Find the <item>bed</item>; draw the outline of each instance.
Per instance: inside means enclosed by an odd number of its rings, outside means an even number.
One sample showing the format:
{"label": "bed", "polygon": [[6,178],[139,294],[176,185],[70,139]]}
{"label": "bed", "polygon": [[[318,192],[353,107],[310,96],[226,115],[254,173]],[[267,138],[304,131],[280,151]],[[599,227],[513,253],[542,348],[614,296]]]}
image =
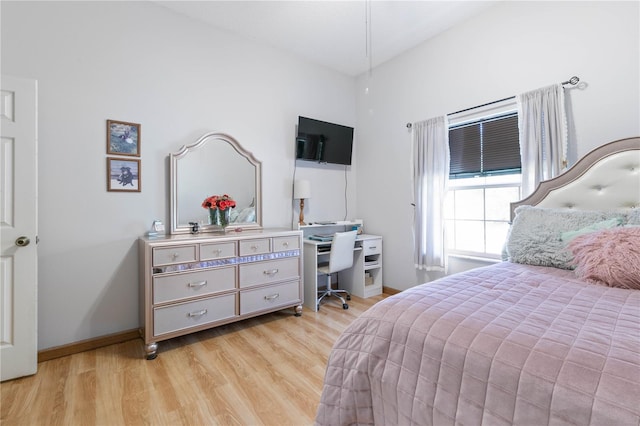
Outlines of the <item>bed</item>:
{"label": "bed", "polygon": [[640,138],[629,138],[608,143],[590,152],[560,177],[542,183],[530,197],[512,205],[513,217],[503,262],[454,275],[411,288],[377,303],[352,323],[337,340],[330,355],[316,418],[317,425],[373,424],[388,425],[640,425]]}

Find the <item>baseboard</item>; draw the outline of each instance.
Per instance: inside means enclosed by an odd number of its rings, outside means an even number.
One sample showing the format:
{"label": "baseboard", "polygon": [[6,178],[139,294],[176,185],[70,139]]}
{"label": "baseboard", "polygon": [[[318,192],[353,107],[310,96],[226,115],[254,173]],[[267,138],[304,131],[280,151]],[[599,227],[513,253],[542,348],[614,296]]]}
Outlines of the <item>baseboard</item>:
{"label": "baseboard", "polygon": [[140,337],[140,333],[138,329],[135,329],[112,334],[89,339],[43,350],[38,352],[38,362],[42,362],[57,358],[74,354],[114,344],[126,342]]}
{"label": "baseboard", "polygon": [[391,295],[397,294],[401,292],[401,290],[399,290],[392,288],[383,286],[383,288],[382,290],[384,294]]}
{"label": "baseboard", "polygon": [[[38,354],[38,362],[42,362],[78,353],[128,341],[140,338],[140,333],[138,329],[135,329],[89,339],[68,344],[39,351]],[[384,294],[393,295],[402,291],[383,286],[382,290]]]}

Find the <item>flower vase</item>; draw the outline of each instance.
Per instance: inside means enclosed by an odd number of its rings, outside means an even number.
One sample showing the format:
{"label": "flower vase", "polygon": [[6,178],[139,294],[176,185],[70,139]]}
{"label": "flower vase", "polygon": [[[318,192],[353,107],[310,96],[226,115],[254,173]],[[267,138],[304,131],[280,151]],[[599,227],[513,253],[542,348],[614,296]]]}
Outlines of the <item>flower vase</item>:
{"label": "flower vase", "polygon": [[209,220],[210,224],[224,228],[228,226],[230,219],[230,209],[221,210],[217,208],[214,209],[210,208],[209,211]]}

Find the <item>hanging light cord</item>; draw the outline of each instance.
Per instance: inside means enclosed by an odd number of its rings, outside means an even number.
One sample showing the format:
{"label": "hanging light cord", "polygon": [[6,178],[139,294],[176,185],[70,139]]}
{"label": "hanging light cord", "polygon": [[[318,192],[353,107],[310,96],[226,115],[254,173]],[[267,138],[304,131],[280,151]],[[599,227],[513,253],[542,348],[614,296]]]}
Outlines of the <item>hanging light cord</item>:
{"label": "hanging light cord", "polygon": [[365,54],[368,59],[369,71],[369,77],[371,77],[372,71],[372,37],[371,6],[371,0],[365,0]]}

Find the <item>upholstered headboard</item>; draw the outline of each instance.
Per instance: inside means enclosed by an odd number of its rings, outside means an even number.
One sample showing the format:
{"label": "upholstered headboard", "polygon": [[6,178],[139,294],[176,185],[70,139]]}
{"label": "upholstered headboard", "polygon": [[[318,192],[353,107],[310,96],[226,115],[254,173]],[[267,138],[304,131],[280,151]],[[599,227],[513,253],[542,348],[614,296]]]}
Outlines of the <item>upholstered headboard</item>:
{"label": "upholstered headboard", "polygon": [[564,208],[586,210],[626,210],[634,208],[640,208],[640,137],[633,137],[614,141],[601,146],[588,153],[566,172],[555,178],[542,182],[530,196],[520,201],[511,204],[511,220],[513,220],[515,208],[521,205],[532,205],[551,208]]}

